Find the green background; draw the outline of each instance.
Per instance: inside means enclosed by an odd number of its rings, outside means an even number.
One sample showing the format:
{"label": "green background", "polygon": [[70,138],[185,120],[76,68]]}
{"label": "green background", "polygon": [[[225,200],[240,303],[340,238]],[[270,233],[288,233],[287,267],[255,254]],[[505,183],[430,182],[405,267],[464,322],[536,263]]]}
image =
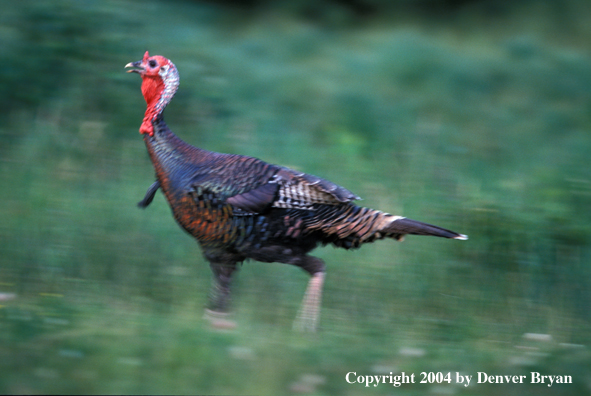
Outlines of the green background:
{"label": "green background", "polygon": [[[591,266],[591,61],[591,4],[587,1],[283,1],[234,2],[25,0],[3,4],[0,21],[0,393],[119,393],[379,395],[583,395],[591,393]],[[325,247],[314,252],[328,263],[320,331],[314,335],[293,333],[290,329],[309,277],[300,269],[284,265],[246,262],[234,283],[234,331],[213,331],[202,317],[210,283],[210,271],[195,242],[175,224],[162,194],[144,211],[135,206],[155,177],[138,130],[145,109],[138,76],[124,73],[124,64],[141,59],[145,50],[171,58],[180,71],[181,87],[165,115],[170,128],[187,142],[214,151],[245,154],[326,178],[362,196],[360,204],[442,226],[471,236],[468,242],[409,236],[404,242],[382,241],[351,252]],[[365,375],[430,372],[529,376],[524,385],[421,384],[367,388],[344,381],[350,370]],[[530,372],[573,376],[573,385],[528,384]]]}

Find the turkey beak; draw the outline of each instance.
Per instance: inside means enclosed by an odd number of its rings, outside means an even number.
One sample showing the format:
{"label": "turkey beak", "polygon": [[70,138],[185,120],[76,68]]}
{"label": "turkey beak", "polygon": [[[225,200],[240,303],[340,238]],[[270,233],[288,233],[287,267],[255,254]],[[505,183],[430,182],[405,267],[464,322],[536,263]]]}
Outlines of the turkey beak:
{"label": "turkey beak", "polygon": [[145,71],[144,67],[142,65],[142,61],[138,61],[134,62],[131,62],[125,65],[125,68],[133,67],[137,69],[130,69],[126,71],[129,73],[136,73],[140,74]]}

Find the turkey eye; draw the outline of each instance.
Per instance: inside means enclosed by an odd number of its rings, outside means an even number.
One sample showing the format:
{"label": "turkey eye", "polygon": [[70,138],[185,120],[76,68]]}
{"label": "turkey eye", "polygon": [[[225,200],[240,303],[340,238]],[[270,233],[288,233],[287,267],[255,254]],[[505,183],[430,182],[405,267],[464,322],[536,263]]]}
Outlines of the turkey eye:
{"label": "turkey eye", "polygon": [[156,67],[157,64],[156,61],[152,60],[149,61],[149,66],[152,68]]}

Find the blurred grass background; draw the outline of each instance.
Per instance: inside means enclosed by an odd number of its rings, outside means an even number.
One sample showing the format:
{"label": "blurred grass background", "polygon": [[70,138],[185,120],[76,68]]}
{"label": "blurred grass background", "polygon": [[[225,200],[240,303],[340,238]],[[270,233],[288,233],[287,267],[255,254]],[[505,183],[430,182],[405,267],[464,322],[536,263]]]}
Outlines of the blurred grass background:
{"label": "blurred grass background", "polygon": [[[0,82],[0,393],[340,394],[581,395],[591,393],[591,266],[591,180],[589,157],[591,150],[591,4],[587,1],[478,1],[410,0],[201,2],[197,1],[24,1],[4,3],[0,21],[2,64]],[[470,234],[467,243],[409,236],[404,243],[381,242],[350,253],[325,247],[316,251],[328,266],[320,333],[312,336],[293,333],[291,329],[308,277],[296,267],[247,262],[236,278],[234,304],[238,329],[227,333],[213,332],[201,317],[210,282],[210,270],[194,241],[176,226],[161,193],[145,212],[135,206],[155,177],[138,130],[145,109],[138,76],[124,74],[123,65],[141,58],[145,50],[171,58],[181,73],[181,88],[165,115],[170,128],[187,142],[211,150],[249,155],[327,178],[365,198],[361,204]],[[368,389],[344,381],[350,370],[362,374],[449,372],[529,375],[530,371],[574,377],[572,385],[474,385],[422,384]]]}

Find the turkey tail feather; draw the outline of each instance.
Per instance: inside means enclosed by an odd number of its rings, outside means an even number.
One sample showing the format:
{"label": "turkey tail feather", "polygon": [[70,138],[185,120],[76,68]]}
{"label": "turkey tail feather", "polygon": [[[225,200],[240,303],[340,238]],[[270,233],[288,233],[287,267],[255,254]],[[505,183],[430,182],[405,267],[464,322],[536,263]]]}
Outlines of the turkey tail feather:
{"label": "turkey tail feather", "polygon": [[444,228],[398,216],[392,216],[392,220],[383,228],[382,232],[386,232],[388,234],[392,234],[394,238],[399,239],[406,234],[434,236],[454,239],[463,240],[468,240],[467,236]]}
{"label": "turkey tail feather", "polygon": [[340,247],[355,248],[362,244],[385,238],[392,238],[398,240],[402,240],[406,234],[433,236],[462,240],[467,240],[467,236],[444,228],[375,210],[350,204],[344,205],[320,205],[316,207],[315,215],[307,220],[306,225],[309,230],[318,230],[325,234],[327,241]]}

